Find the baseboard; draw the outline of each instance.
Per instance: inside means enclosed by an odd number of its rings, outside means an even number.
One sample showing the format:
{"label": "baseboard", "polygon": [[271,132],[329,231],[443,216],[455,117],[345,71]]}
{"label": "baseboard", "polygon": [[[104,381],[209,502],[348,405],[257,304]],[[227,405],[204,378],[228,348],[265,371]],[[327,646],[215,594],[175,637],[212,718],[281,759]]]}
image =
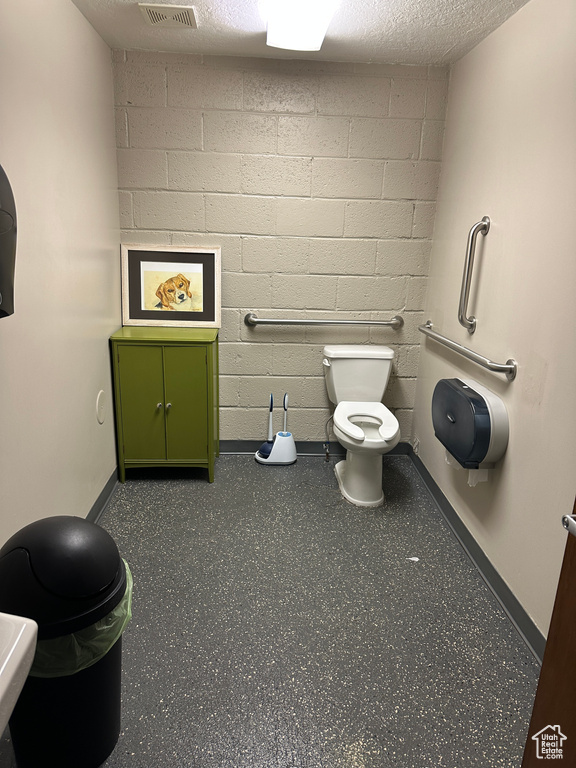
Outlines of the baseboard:
{"label": "baseboard", "polygon": [[[253,455],[260,447],[263,441],[247,440],[220,440],[220,454],[237,455]],[[321,441],[295,441],[296,445],[297,454],[303,456],[325,456],[326,453],[325,442]],[[411,451],[411,447],[409,443],[400,443],[387,455],[406,455]],[[344,457],[345,451],[338,442],[333,441],[329,443],[329,451],[331,456],[340,456]]]}
{"label": "baseboard", "polygon": [[411,451],[411,458],[415,467],[437,505],[447,524],[491,591],[494,595],[534,656],[541,665],[546,639],[539,630],[466,527],[454,509],[432,477],[419,457]]}
{"label": "baseboard", "polygon": [[118,482],[117,475],[117,471],[115,470],[109,479],[90,510],[86,518],[89,522],[98,523],[109,502]]}

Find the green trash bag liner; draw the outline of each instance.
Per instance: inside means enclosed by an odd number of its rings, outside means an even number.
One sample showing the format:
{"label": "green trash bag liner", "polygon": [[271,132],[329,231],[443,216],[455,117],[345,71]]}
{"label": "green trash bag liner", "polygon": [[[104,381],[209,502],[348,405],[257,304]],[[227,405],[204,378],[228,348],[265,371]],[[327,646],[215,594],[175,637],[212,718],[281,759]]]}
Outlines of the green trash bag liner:
{"label": "green trash bag liner", "polygon": [[128,565],[124,559],[126,571],[126,590],[121,602],[105,617],[86,628],[74,633],[50,639],[38,641],[35,656],[29,674],[35,677],[49,678],[72,675],[98,662],[112,647],[122,634],[131,617],[131,610],[133,579]]}

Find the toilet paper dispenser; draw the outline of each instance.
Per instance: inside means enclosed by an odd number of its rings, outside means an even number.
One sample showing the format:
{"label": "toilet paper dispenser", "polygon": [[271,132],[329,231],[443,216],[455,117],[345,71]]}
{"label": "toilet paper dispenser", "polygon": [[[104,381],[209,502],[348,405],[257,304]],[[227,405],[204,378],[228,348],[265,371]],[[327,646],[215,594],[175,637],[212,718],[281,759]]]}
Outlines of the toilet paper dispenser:
{"label": "toilet paper dispenser", "polygon": [[453,379],[440,379],[435,388],[432,400],[432,419],[436,438],[442,443],[448,452],[463,468],[474,470],[491,468],[504,454],[508,445],[509,429],[508,415],[504,402],[496,395],[478,383],[471,380]]}

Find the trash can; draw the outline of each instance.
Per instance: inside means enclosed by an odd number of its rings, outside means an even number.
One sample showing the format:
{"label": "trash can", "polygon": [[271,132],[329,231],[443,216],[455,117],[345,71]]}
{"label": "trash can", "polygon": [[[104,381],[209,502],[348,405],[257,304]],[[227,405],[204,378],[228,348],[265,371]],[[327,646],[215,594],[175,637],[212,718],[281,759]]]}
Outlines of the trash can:
{"label": "trash can", "polygon": [[98,768],[114,750],[120,731],[121,635],[131,615],[132,580],[128,566],[122,559],[113,538],[98,525],[74,516],[55,516],[32,523],[11,537],[0,550],[0,611],[32,618],[38,623],[38,641],[34,661],[9,723],[18,768]]}

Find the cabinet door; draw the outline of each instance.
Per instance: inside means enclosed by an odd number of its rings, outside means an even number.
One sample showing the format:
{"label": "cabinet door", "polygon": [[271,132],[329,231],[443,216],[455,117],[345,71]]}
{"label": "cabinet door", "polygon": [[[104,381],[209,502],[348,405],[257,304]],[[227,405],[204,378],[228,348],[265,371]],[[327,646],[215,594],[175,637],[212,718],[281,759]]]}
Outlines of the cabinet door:
{"label": "cabinet door", "polygon": [[162,460],[166,458],[165,423],[165,410],[162,354],[161,346],[130,345],[118,347],[118,360],[120,380],[120,397],[122,417],[122,436],[124,451],[124,458],[128,460]]}
{"label": "cabinet door", "polygon": [[207,373],[206,347],[175,347],[166,346],[164,350],[164,362],[166,397],[166,449],[168,461],[187,460],[206,460],[208,455]]}

